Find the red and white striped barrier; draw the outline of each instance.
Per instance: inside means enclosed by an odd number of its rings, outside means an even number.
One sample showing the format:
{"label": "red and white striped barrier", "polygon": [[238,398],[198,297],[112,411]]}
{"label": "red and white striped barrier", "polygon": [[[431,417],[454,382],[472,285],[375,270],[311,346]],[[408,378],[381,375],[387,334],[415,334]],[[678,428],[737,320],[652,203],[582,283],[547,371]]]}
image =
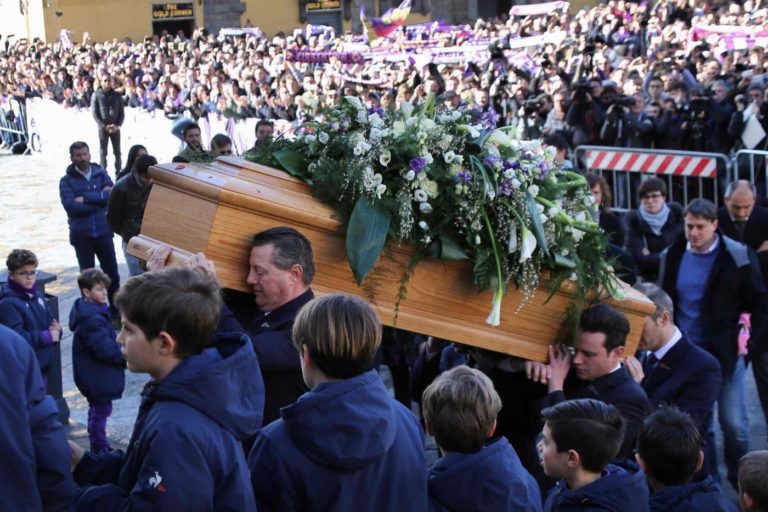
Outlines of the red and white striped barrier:
{"label": "red and white striped barrier", "polygon": [[717,174],[717,158],[713,157],[665,154],[654,154],[639,152],[634,152],[630,150],[585,150],[586,165],[589,169],[634,172],[707,178],[715,178]]}

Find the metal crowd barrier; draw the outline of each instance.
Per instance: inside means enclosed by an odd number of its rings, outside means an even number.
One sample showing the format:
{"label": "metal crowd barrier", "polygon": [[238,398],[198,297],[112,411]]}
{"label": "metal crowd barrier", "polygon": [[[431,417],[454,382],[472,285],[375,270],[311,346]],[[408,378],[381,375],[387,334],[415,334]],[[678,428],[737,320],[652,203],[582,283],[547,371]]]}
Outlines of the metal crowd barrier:
{"label": "metal crowd barrier", "polygon": [[637,189],[645,174],[657,176],[667,179],[668,200],[680,202],[685,205],[693,198],[706,198],[718,205],[720,200],[718,172],[727,177],[729,162],[723,154],[714,153],[592,146],[584,146],[576,147],[574,158],[576,167],[585,172],[595,172],[604,177],[611,187],[614,200],[613,211],[624,212],[638,207]]}
{"label": "metal crowd barrier", "polygon": [[767,165],[768,151],[743,149],[738,151],[731,160],[732,178],[734,181],[740,179],[747,179],[757,187],[758,193],[768,197],[768,167]]}
{"label": "metal crowd barrier", "polygon": [[0,137],[5,144],[9,147],[18,142],[24,142],[28,144],[27,153],[31,148],[27,119],[25,103],[17,101],[14,97],[9,96],[4,98],[0,106]]}

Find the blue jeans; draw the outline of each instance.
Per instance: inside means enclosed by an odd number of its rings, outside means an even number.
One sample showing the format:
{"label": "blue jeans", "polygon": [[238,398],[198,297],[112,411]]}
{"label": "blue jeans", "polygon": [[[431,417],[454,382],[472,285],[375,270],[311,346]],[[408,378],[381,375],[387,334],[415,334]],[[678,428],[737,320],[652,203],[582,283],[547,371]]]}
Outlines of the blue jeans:
{"label": "blue jeans", "polygon": [[[738,489],[738,467],[740,458],[749,451],[748,425],[749,421],[747,413],[745,383],[746,372],[744,356],[739,356],[733,374],[729,376],[724,375],[717,401],[717,414],[723,433],[724,455],[727,472],[727,479],[734,489]],[[710,458],[712,473],[717,477],[716,452],[713,427],[708,435],[709,439],[707,454]]]}
{"label": "blue jeans", "polygon": [[122,243],[122,248],[124,255],[127,267],[128,267],[129,275],[131,277],[142,274],[144,272],[140,265],[140,260],[136,257],[128,253],[127,248],[127,244],[124,240]]}

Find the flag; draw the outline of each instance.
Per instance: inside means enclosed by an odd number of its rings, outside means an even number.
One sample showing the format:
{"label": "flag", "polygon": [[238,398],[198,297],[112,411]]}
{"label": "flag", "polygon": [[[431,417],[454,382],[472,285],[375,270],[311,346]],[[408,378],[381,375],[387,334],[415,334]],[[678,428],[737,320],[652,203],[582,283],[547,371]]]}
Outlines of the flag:
{"label": "flag", "polygon": [[384,13],[381,18],[369,18],[365,16],[364,6],[361,6],[360,17],[364,30],[368,37],[369,41],[388,36],[399,27],[403,25],[410,12],[411,6],[411,0],[405,0],[397,7],[391,8]]}

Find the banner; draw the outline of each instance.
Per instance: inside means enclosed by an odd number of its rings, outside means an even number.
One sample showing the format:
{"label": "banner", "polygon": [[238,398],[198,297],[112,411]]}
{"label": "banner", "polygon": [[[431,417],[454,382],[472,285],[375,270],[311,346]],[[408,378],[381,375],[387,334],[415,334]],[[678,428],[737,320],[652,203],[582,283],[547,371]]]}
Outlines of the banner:
{"label": "banner", "polygon": [[565,1],[554,1],[544,3],[524,5],[515,5],[510,10],[510,16],[531,16],[548,14],[551,12],[558,10],[566,11],[569,7],[569,2]]}

